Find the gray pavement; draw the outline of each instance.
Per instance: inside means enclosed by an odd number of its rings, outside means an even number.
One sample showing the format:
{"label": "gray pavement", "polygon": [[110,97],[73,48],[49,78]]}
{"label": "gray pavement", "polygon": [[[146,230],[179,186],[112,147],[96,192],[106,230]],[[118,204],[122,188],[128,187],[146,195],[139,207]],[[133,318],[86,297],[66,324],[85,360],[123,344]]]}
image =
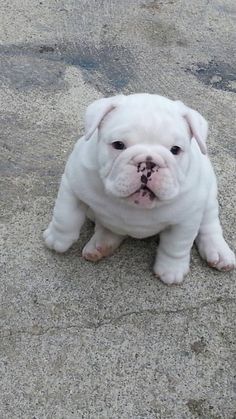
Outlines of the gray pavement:
{"label": "gray pavement", "polygon": [[140,0],[70,0],[66,1],[6,0],[0,3],[1,153],[1,236],[0,375],[0,419],[152,419],[156,418],[167,419],[232,419],[236,417],[235,288],[235,273],[219,273],[209,268],[193,248],[190,273],[182,286],[167,287],[154,278],[151,271],[157,239],[127,240],[113,257],[94,265],[81,258],[81,250],[93,231],[91,224],[87,223],[77,244],[63,256],[45,249],[41,236],[49,220],[66,159],[76,140],[83,131],[83,116],[86,106],[96,98],[117,93],[146,92],[162,94],[174,99],[181,99],[204,114],[210,123],[209,152],[218,177],[221,218],[226,238],[232,248],[236,246],[235,142],[236,122],[236,86],[235,45],[236,6],[234,0],[168,0],[164,1]]}

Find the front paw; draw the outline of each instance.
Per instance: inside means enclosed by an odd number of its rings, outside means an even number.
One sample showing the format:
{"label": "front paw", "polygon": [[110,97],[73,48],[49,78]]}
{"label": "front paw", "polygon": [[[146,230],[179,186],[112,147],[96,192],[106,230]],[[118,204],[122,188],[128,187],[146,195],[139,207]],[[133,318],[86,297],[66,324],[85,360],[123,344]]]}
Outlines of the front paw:
{"label": "front paw", "polygon": [[49,224],[48,229],[44,231],[43,236],[46,246],[51,249],[61,253],[66,252],[71,246],[74,242],[76,237],[72,237],[74,236],[67,233],[69,232],[66,233],[57,229],[53,221]]}
{"label": "front paw", "polygon": [[204,259],[206,259],[209,265],[210,266],[221,271],[229,271],[234,269],[236,265],[234,252],[230,249],[228,245],[222,237],[210,237],[206,239],[200,238],[197,242],[198,248],[201,255]]}
{"label": "front paw", "polygon": [[111,256],[121,243],[124,238],[115,234],[107,230],[100,226],[100,227],[94,234],[90,240],[85,246],[82,252],[82,256],[87,260],[94,262],[96,262],[105,257]]}
{"label": "front paw", "polygon": [[189,257],[179,259],[173,257],[173,258],[163,255],[159,254],[156,259],[154,266],[154,272],[157,277],[163,282],[168,285],[179,284],[183,282],[185,276],[189,271]]}

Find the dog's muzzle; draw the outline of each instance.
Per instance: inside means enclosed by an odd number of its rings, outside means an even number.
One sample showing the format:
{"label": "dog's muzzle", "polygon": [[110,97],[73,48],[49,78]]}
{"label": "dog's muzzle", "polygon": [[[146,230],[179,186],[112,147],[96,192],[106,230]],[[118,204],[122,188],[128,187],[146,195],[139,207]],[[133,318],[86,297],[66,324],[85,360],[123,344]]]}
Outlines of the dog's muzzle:
{"label": "dog's muzzle", "polygon": [[156,196],[152,190],[148,187],[149,182],[151,182],[153,174],[158,171],[159,167],[158,165],[151,160],[151,158],[147,158],[146,161],[139,162],[137,165],[137,172],[140,176],[140,186],[133,195],[133,202],[138,205],[142,202],[143,202],[144,206],[149,206],[148,203],[149,201],[151,206],[152,201],[153,202],[156,197]]}

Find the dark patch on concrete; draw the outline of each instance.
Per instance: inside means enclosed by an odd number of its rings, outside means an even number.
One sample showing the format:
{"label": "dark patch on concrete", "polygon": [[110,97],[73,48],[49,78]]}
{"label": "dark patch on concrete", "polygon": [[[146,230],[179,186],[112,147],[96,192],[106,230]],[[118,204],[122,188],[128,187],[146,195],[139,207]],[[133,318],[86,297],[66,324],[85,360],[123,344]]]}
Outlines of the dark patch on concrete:
{"label": "dark patch on concrete", "polygon": [[159,10],[163,3],[161,2],[159,2],[155,0],[153,0],[153,1],[149,3],[145,3],[141,5],[141,8],[153,11],[155,11]]}
{"label": "dark patch on concrete", "polygon": [[175,3],[175,1],[174,0],[164,1],[154,0],[149,3],[145,3],[141,4],[141,8],[149,10],[155,12],[155,11],[159,11],[163,5],[171,5]]}
{"label": "dark patch on concrete", "polygon": [[55,62],[32,55],[19,54],[15,55],[14,52],[11,54],[2,54],[0,49],[0,66],[1,82],[8,85],[10,88],[14,88],[18,90],[28,90],[40,88],[49,90],[54,89],[61,89],[65,87],[64,76],[65,68],[65,64],[60,62]]}
{"label": "dark patch on concrete", "polygon": [[130,51],[124,47],[103,42],[101,46],[97,47],[93,45],[81,44],[74,43],[46,45],[13,45],[6,47],[0,46],[0,69],[2,82],[14,88],[25,90],[38,88],[55,89],[61,89],[65,87],[64,77],[66,66],[70,65],[78,67],[82,70],[85,80],[93,85],[100,91],[106,94],[110,94],[122,91],[127,86],[134,75],[134,58]]}
{"label": "dark patch on concrete", "polygon": [[157,46],[162,47],[166,47],[176,45],[182,47],[188,47],[188,42],[183,33],[176,25],[167,23],[167,22],[162,20],[158,15],[158,17],[154,16],[155,17],[149,17],[142,21],[142,26],[141,24],[140,30],[144,29],[143,30],[143,34],[150,42],[154,43],[155,47]]}
{"label": "dark patch on concrete", "polygon": [[191,399],[189,401],[188,399],[187,405],[190,411],[193,415],[198,415],[196,416],[202,417],[203,413],[203,405],[205,401],[204,399],[197,400]]}
{"label": "dark patch on concrete", "polygon": [[124,47],[116,45],[112,45],[106,42],[98,48],[93,45],[70,45],[60,46],[60,52],[63,60],[68,64],[80,67],[84,74],[85,80],[95,85],[97,89],[103,93],[114,93],[122,91],[127,86],[134,75],[134,57],[128,49]]}
{"label": "dark patch on concrete", "polygon": [[227,14],[230,15],[231,18],[235,19],[236,13],[236,7],[228,5],[229,4],[223,4],[223,2],[219,2],[221,3],[217,4],[214,6],[216,10],[223,14]]}
{"label": "dark patch on concrete", "polygon": [[56,51],[54,50],[56,49],[52,46],[46,45],[42,45],[44,46],[40,46],[39,49],[39,53],[52,52]]}
{"label": "dark patch on concrete", "polygon": [[187,403],[187,407],[194,417],[197,417],[203,419],[221,419],[221,417],[216,414],[214,414],[214,405],[210,404],[208,400],[204,399],[194,400],[196,399],[189,399]]}
{"label": "dark patch on concrete", "polygon": [[226,63],[220,62],[216,62],[212,59],[209,63],[205,64],[199,63],[191,67],[186,69],[186,72],[193,74],[203,83],[208,86],[210,86],[219,90],[228,91],[236,93],[236,68]]}
{"label": "dark patch on concrete", "polygon": [[185,39],[177,39],[176,42],[177,45],[181,47],[187,47],[188,45],[188,41]]}
{"label": "dark patch on concrete", "polygon": [[197,354],[197,355],[201,353],[205,352],[206,348],[206,342],[205,342],[203,337],[201,337],[201,339],[197,341],[193,342],[193,344],[191,344],[191,350]]}
{"label": "dark patch on concrete", "polygon": [[38,299],[37,294],[34,294],[33,297],[33,302],[34,304],[38,304]]}

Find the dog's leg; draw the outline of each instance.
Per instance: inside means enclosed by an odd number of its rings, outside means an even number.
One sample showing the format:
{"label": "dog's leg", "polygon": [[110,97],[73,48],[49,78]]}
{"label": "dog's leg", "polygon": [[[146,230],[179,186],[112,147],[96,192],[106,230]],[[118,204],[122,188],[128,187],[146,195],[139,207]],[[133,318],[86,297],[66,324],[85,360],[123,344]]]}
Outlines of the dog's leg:
{"label": "dog's leg", "polygon": [[88,243],[87,243],[82,252],[82,256],[87,260],[95,262],[114,253],[114,252],[119,246],[125,237],[115,234],[110,231],[106,229],[100,224],[96,220],[95,230],[94,234]]}
{"label": "dog's leg", "polygon": [[86,210],[84,204],[81,204],[71,189],[65,174],[63,174],[61,183],[55,205],[52,220],[44,234],[45,243],[50,248],[60,252],[64,252],[79,238],[80,230],[85,220],[85,212]]}
{"label": "dog's leg", "polygon": [[198,231],[200,222],[198,215],[193,223],[176,225],[169,228],[160,233],[160,242],[157,250],[157,254],[154,266],[154,273],[165,283],[169,285],[181,283],[189,270],[190,254],[193,243]]}
{"label": "dog's leg", "polygon": [[198,235],[196,239],[196,244],[198,248],[200,255],[207,261],[210,266],[219,270],[226,271],[234,269],[235,265],[235,257],[233,252],[225,241],[223,235],[222,230],[219,219],[218,212],[218,208],[217,193],[215,188],[209,196],[207,206],[204,213],[201,223]]}

